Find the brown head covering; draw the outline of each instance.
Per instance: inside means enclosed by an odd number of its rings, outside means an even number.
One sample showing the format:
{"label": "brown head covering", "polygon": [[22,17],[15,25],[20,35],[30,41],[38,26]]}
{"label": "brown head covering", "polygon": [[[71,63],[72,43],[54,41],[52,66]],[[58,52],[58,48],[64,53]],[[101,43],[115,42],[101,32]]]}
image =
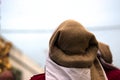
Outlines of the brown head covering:
{"label": "brown head covering", "polygon": [[105,61],[106,62],[111,64],[112,62],[112,56],[109,46],[107,44],[100,42],[99,42],[98,46],[99,44],[99,50],[101,54],[101,56]]}
{"label": "brown head covering", "polygon": [[73,20],[68,20],[64,22],[57,28],[57,29],[53,34],[50,40],[49,47],[50,45],[49,55],[52,60],[56,63],[62,66],[67,67],[82,68],[82,67],[86,68],[91,66],[97,55],[98,45],[98,43],[94,35],[88,31],[79,23]]}
{"label": "brown head covering", "polygon": [[92,80],[107,80],[105,76],[106,75],[104,71],[104,69],[118,69],[111,64],[112,62],[112,56],[109,46],[107,44],[100,42],[98,42],[98,47],[99,49],[97,53],[98,56],[94,62],[92,67],[91,68],[91,72]]}

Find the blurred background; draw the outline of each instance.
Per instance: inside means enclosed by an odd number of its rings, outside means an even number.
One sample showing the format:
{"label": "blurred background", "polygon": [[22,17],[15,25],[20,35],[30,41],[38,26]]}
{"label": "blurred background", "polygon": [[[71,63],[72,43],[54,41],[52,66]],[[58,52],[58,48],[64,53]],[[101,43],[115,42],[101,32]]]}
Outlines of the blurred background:
{"label": "blurred background", "polygon": [[3,39],[12,43],[12,48],[10,51],[11,57],[10,55],[11,64],[12,64],[22,72],[23,72],[22,76],[22,80],[29,80],[31,76],[39,73],[43,73],[44,72],[45,62],[46,57],[48,53],[49,45],[49,40],[52,34],[57,27],[64,21],[68,19],[73,19],[79,22],[86,28],[93,33],[94,33],[98,41],[104,42],[104,43],[108,44],[111,50],[113,57],[113,64],[118,67],[120,68],[120,41],[120,36],[119,38],[120,32],[120,0],[1,0],[0,3],[0,11],[1,9],[0,16],[0,35]]}

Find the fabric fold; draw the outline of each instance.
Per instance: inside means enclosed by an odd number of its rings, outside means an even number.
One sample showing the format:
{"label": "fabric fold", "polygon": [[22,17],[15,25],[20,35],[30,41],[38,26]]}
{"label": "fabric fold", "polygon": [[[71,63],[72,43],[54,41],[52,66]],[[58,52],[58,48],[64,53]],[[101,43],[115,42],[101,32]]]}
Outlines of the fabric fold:
{"label": "fabric fold", "polygon": [[72,67],[81,68],[85,67],[83,68],[91,67],[93,62],[95,59],[97,55],[96,52],[97,54],[98,47],[98,43],[94,35],[88,31],[79,23],[73,20],[68,20],[64,22],[57,28],[57,29],[53,34],[52,38],[51,36],[49,47],[50,45],[49,54],[50,58],[55,62],[60,65],[66,67]]}
{"label": "fabric fold", "polygon": [[[73,20],[66,20],[58,26],[58,27],[53,34],[50,40],[49,45],[49,56],[52,61],[56,64],[63,67],[70,68],[70,69],[73,68],[80,69],[89,68],[90,70],[91,80],[107,80],[103,68],[100,63],[98,58],[97,57],[97,53],[99,46],[102,47],[100,46],[102,45],[98,45],[98,42],[95,37],[93,33],[89,32],[88,30],[84,28],[85,27],[78,22]],[[54,65],[53,68],[58,67]],[[62,80],[66,80],[68,79],[64,79]],[[69,79],[72,80],[74,79]],[[49,68],[48,66],[47,68]],[[78,76],[80,76],[79,74]],[[67,78],[69,78],[68,76]],[[76,80],[75,78],[74,80]],[[54,75],[55,77],[55,74]]]}
{"label": "fabric fold", "polygon": [[46,66],[46,70],[45,68],[46,74],[45,73],[46,80],[81,80],[79,79],[84,80],[91,80],[90,69],[91,68],[70,68],[64,67],[59,65],[54,62],[48,57],[47,59]]}

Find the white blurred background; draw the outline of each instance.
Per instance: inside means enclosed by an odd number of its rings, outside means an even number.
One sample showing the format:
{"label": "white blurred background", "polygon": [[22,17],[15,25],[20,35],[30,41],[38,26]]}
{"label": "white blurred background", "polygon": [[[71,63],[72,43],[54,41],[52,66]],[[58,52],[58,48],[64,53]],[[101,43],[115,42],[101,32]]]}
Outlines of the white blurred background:
{"label": "white blurred background", "polygon": [[1,0],[1,4],[0,6],[1,8],[0,33],[4,38],[12,42],[16,47],[22,51],[22,53],[28,56],[34,61],[39,64],[43,69],[45,65],[46,54],[47,55],[49,47],[49,40],[53,32],[58,26],[59,24],[68,19],[73,19],[79,22],[90,31],[94,33],[97,39],[98,40],[103,42],[109,45],[112,53],[113,55],[113,64],[118,67],[120,67],[120,40],[120,36],[119,38],[120,32],[120,0]]}

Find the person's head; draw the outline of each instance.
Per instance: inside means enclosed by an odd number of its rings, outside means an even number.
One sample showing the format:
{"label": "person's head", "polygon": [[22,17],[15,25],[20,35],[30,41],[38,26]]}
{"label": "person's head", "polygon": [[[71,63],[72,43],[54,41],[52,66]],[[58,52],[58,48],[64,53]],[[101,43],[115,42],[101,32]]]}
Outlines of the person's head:
{"label": "person's head", "polygon": [[[62,66],[67,67],[78,67],[76,68],[85,67],[90,67],[95,58],[97,54],[96,55],[98,48],[98,43],[94,35],[95,34],[93,34],[85,29],[81,24],[76,21],[72,20],[67,20],[65,21],[59,25],[57,29],[53,34],[50,40],[50,44],[49,55],[52,60],[56,63]],[[86,55],[88,56],[83,56]]]}

